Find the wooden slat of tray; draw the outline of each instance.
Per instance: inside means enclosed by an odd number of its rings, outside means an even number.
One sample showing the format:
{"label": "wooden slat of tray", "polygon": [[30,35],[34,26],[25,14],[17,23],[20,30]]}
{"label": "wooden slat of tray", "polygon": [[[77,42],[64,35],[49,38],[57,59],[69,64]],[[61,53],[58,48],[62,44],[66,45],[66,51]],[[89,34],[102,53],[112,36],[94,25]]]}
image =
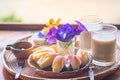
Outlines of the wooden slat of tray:
{"label": "wooden slat of tray", "polygon": [[[116,61],[115,65],[114,65],[110,67],[101,67],[95,66],[94,70],[95,76],[95,78],[98,79],[96,80],[101,79],[115,71],[120,65],[119,60],[120,62],[120,54],[119,56],[120,50],[118,49],[116,49]],[[7,50],[4,50],[3,55],[3,60],[5,67],[11,74],[15,75],[15,72],[17,68],[17,59],[16,58],[11,51]],[[27,62],[25,67],[24,67],[20,76],[21,79],[26,80],[33,80],[46,79],[50,79],[48,78],[43,78],[43,77],[38,75],[32,70],[31,69],[28,65]],[[77,76],[71,79],[89,80],[88,73],[88,71],[86,71],[81,75]],[[31,36],[27,37],[23,39],[20,40],[23,40],[27,41],[27,39]]]}

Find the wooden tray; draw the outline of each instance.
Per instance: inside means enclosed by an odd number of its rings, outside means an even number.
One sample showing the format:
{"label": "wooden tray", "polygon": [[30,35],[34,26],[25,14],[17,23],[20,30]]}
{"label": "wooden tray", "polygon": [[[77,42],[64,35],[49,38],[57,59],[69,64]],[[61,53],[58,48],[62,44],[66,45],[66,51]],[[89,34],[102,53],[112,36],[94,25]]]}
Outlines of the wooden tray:
{"label": "wooden tray", "polygon": [[[119,53],[120,55],[120,50],[118,49],[116,49],[116,62],[113,66],[109,67],[101,67],[93,65],[96,67],[92,70],[94,70],[94,73],[95,79],[99,80],[103,78],[112,73],[118,69],[120,65],[120,61],[119,63],[120,59],[120,57]],[[2,56],[4,65],[8,72],[9,72],[13,75],[15,75],[15,72],[18,66],[17,65],[17,60],[16,58],[11,51],[7,50],[4,49],[3,54]],[[29,67],[27,63],[26,64],[21,73],[20,78],[24,80],[36,80],[47,79],[51,79],[49,78],[45,78],[41,76],[39,76],[39,75],[34,72],[36,71],[34,71]],[[65,78],[65,80],[68,79],[75,80],[73,79],[85,80],[89,80],[88,71],[87,69],[85,72],[84,70],[84,73],[80,75],[76,76],[72,78]],[[30,36],[25,38],[24,38],[19,41],[27,41]],[[53,77],[52,79],[54,79]]]}

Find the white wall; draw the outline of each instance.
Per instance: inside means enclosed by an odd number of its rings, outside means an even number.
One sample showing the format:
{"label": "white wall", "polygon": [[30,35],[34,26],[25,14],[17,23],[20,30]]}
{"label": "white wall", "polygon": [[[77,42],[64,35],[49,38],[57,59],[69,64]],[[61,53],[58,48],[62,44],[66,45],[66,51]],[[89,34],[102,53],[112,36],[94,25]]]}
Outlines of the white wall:
{"label": "white wall", "polygon": [[3,16],[9,13],[10,12],[14,12],[18,15],[16,16],[23,18],[24,22],[39,23],[45,23],[52,17],[56,19],[58,18],[62,18],[62,22],[65,23],[65,22],[69,22],[74,23],[72,22],[76,19],[80,19],[81,16],[88,15],[97,15],[104,19],[103,20],[103,21],[109,23],[120,23],[120,0],[0,0],[0,16]]}

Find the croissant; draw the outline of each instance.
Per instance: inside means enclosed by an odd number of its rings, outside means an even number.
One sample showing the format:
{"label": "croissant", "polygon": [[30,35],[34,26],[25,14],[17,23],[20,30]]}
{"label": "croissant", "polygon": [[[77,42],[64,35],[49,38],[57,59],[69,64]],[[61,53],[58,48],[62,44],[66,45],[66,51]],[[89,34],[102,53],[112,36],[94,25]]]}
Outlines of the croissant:
{"label": "croissant", "polygon": [[52,71],[55,72],[59,72],[64,68],[66,61],[65,57],[63,56],[57,55],[59,56],[56,56],[53,62],[52,67]]}
{"label": "croissant", "polygon": [[82,65],[84,66],[88,61],[88,53],[86,51],[79,49],[76,55],[80,56],[82,60]]}
{"label": "croissant", "polygon": [[69,60],[73,70],[79,69],[82,62],[81,57],[76,55],[70,55],[68,56],[68,60]]}

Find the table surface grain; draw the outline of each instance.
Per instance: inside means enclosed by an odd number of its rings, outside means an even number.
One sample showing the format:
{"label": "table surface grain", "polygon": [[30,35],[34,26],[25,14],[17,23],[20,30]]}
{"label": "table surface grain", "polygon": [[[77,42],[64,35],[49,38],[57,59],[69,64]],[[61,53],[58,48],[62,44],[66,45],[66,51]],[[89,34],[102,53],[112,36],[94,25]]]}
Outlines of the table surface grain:
{"label": "table surface grain", "polygon": [[[0,62],[1,60],[0,65],[0,80],[14,80],[14,76],[9,73],[4,67],[3,62],[2,64],[2,59],[1,56],[2,58],[1,54],[2,56],[2,51],[7,44],[13,43],[17,40],[22,38],[31,34],[34,34],[36,32],[34,31],[0,31]],[[108,76],[101,80],[120,80],[120,67],[118,70]],[[117,43],[118,45],[120,50],[120,30],[118,30],[117,37]],[[20,80],[22,79],[18,79],[16,80]]]}

